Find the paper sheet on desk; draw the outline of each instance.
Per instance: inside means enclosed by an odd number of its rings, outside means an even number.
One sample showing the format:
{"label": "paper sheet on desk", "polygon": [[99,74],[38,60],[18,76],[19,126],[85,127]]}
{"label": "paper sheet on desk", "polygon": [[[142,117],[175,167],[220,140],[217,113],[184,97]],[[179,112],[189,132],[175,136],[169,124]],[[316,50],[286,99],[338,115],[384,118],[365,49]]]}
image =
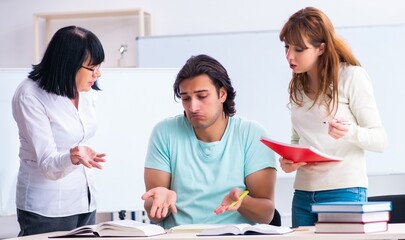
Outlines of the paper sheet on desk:
{"label": "paper sheet on desk", "polygon": [[184,232],[200,232],[206,229],[213,228],[215,228],[223,226],[224,225],[218,224],[186,224],[182,225],[179,225],[171,228],[170,231],[171,232],[175,233]]}

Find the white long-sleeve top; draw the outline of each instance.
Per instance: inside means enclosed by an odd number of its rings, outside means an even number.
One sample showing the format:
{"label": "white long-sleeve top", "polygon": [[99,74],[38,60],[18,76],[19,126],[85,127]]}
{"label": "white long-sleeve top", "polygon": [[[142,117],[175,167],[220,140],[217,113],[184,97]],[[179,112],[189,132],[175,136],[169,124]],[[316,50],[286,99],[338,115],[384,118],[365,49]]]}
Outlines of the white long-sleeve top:
{"label": "white long-sleeve top", "polygon": [[308,164],[299,168],[297,171],[294,185],[294,189],[308,191],[317,191],[353,187],[368,187],[368,182],[365,155],[365,150],[381,152],[386,148],[387,142],[387,137],[381,121],[374,95],[371,81],[367,73],[362,67],[356,66],[348,66],[343,64],[340,68],[338,90],[339,97],[338,110],[334,117],[343,117],[352,122],[348,134],[342,138],[337,140],[331,137],[328,133],[328,125],[323,123],[333,117],[326,117],[326,107],[317,105],[310,108],[314,102],[303,93],[304,98],[303,107],[293,105],[291,108],[291,115],[293,131],[291,142],[295,144],[314,147],[324,153],[345,158],[342,162]]}
{"label": "white long-sleeve top", "polygon": [[[89,146],[89,140],[94,136],[96,128],[96,118],[94,102],[95,91],[80,93],[78,109],[77,110],[69,98],[49,93],[39,87],[37,83],[27,78],[17,88],[12,101],[12,112],[19,130],[20,147],[19,151],[20,165],[17,183],[16,202],[17,208],[50,217],[61,217],[90,212],[96,209],[94,176],[92,170],[79,165],[73,165],[70,158],[70,148],[80,145]],[[88,195],[88,188],[90,192],[90,205]]]}

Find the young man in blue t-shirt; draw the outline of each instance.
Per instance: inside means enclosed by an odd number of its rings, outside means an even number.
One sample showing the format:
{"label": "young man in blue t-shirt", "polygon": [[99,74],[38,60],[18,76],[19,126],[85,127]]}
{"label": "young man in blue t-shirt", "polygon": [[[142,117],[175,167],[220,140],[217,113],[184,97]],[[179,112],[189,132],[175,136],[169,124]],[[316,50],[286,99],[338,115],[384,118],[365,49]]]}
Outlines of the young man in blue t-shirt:
{"label": "young man in blue t-shirt", "polygon": [[[174,85],[174,93],[177,98],[181,99],[184,110],[184,114],[165,119],[156,125],[151,135],[145,163],[145,184],[147,192],[142,196],[146,210],[150,219],[167,229],[181,224],[250,223],[263,223],[267,224],[272,220],[274,209],[274,193],[276,177],[275,160],[274,153],[258,140],[268,134],[260,124],[235,116],[235,91],[232,86],[226,70],[217,60],[205,55],[198,55],[190,58],[177,75]],[[239,196],[245,190],[249,190],[249,195],[239,201]],[[231,203],[238,200],[237,204],[231,207]]]}

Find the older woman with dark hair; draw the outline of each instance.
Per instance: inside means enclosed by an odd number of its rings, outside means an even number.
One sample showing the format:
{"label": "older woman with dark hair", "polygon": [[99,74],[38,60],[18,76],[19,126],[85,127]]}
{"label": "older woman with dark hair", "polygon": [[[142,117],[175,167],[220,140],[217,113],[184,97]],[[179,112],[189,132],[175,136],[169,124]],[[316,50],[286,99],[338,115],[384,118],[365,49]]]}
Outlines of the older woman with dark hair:
{"label": "older woman with dark hair", "polygon": [[12,111],[19,130],[20,148],[19,152],[20,164],[18,176],[16,201],[18,221],[21,229],[18,236],[23,236],[53,231],[70,230],[77,227],[95,223],[96,202],[95,197],[95,183],[92,168],[102,169],[100,162],[105,162],[105,154],[97,152],[90,147],[90,141],[94,136],[96,128],[95,106],[94,102],[96,90],[100,90],[97,86],[97,80],[100,76],[100,65],[104,60],[104,50],[99,40],[91,31],[75,26],[70,26],[59,29],[51,40],[40,63],[33,66],[33,70],[29,73],[28,78],[19,85],[12,100]]}

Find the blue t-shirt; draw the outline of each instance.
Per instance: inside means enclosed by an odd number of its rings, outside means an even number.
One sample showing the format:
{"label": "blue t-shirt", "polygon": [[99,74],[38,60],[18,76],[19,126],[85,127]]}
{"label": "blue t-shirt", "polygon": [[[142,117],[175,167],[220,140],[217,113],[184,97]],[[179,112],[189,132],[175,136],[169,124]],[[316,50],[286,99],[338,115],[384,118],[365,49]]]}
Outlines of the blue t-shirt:
{"label": "blue t-shirt", "polygon": [[183,224],[244,223],[254,223],[244,217],[235,210],[218,215],[214,214],[214,209],[219,205],[232,188],[237,187],[246,190],[245,179],[249,174],[268,167],[275,168],[275,154],[260,141],[260,137],[267,135],[265,129],[258,123],[234,116],[229,118],[228,124],[222,139],[216,142],[203,142],[197,139],[193,128],[183,114],[175,117],[165,119],[156,125],[151,136],[145,163],[145,167],[160,170],[171,173],[171,181],[170,188],[177,193],[177,200],[176,205],[178,212],[170,215],[160,224],[166,229]]}

